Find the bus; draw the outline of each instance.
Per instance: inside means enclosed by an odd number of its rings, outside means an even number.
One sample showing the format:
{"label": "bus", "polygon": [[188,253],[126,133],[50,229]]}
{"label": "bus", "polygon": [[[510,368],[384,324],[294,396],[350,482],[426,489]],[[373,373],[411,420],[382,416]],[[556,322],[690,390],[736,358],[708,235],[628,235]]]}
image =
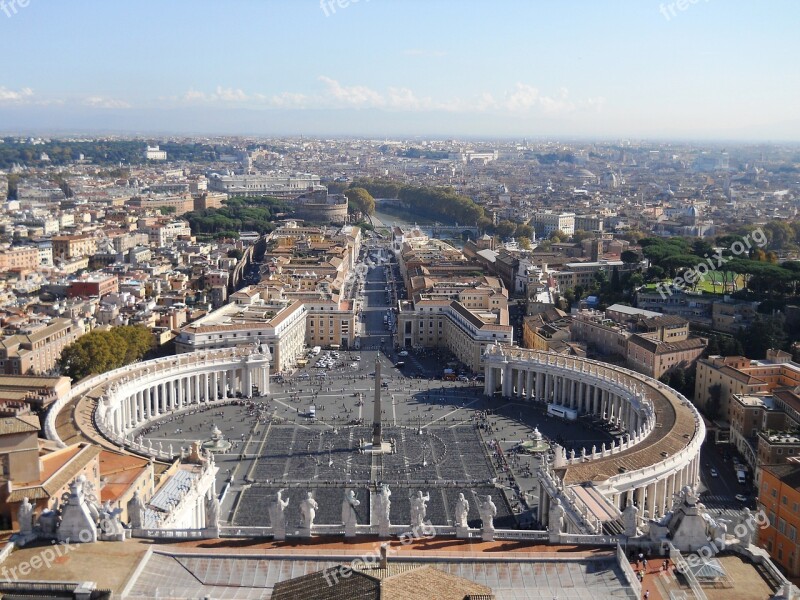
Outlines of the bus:
{"label": "bus", "polygon": [[316,406],[312,404],[309,408],[307,413],[307,417],[311,419],[315,419],[316,417]]}
{"label": "bus", "polygon": [[557,417],[565,420],[572,421],[578,420],[577,419],[578,414],[576,410],[568,408],[563,406],[552,404],[548,404],[547,411],[547,415]]}
{"label": "bus", "polygon": [[452,369],[445,369],[443,373],[443,375],[442,379],[445,381],[455,381],[457,376],[456,375],[455,371]]}

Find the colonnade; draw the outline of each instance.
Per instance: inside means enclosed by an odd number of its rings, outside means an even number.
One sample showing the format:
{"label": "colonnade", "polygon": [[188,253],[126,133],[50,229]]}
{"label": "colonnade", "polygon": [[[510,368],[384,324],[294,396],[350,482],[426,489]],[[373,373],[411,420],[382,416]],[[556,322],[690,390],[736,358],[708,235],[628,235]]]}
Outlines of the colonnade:
{"label": "colonnade", "polygon": [[[558,476],[567,478],[570,469],[589,461],[617,461],[609,468],[598,468],[598,472],[607,472],[603,477],[590,483],[606,500],[611,513],[616,513],[632,503],[639,508],[639,516],[660,517],[672,508],[675,498],[685,486],[696,487],[699,482],[700,447],[705,436],[705,428],[698,412],[683,396],[653,379],[624,369],[576,357],[568,357],[518,348],[490,346],[484,356],[486,394],[550,404],[571,409],[582,415],[594,415],[615,425],[629,434],[627,442],[608,451],[598,452],[547,465],[545,478],[554,485],[540,485],[539,512],[541,522],[547,523],[551,502],[557,497],[585,522],[595,518],[608,519],[608,512],[595,514],[569,489],[571,485],[583,485],[588,482],[575,483],[575,475],[569,478],[570,484],[566,486],[558,481]],[[673,431],[657,422],[654,401],[658,399],[660,410],[691,413],[692,421],[680,419],[682,429]],[[647,452],[637,452],[637,445],[647,443]],[[680,438],[681,444],[676,450],[675,439]],[[580,528],[579,523],[573,523],[573,528]],[[677,416],[672,422],[679,423]]]}
{"label": "colonnade", "polygon": [[238,349],[223,349],[182,355],[167,362],[150,361],[139,365],[139,369],[132,371],[128,370],[108,385],[103,401],[98,404],[97,417],[115,437],[123,437],[154,419],[193,406],[201,406],[230,397],[251,398],[253,394],[264,395],[269,394],[269,357],[254,351]]}
{"label": "colonnade", "polygon": [[504,360],[498,364],[485,360],[485,395],[492,395],[499,389],[504,397],[532,400],[563,407],[574,410],[579,414],[593,414],[634,435],[641,430],[646,420],[645,404],[636,397],[640,390],[626,385],[622,380],[615,381],[599,370],[573,370],[565,358],[562,367],[557,358],[550,363],[544,363],[527,360]]}

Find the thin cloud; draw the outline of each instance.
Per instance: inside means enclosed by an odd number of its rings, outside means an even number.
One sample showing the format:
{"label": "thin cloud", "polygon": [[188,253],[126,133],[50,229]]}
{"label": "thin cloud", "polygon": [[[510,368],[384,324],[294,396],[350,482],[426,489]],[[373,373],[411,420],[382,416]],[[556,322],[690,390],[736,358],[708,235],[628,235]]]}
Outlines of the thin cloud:
{"label": "thin cloud", "polygon": [[0,85],[0,103],[12,103],[16,104],[25,103],[32,101],[34,94],[32,88],[25,87],[18,90],[13,90]]}
{"label": "thin cloud", "polygon": [[118,99],[99,96],[91,96],[84,99],[83,103],[84,105],[92,108],[111,109],[124,109],[131,108],[131,105],[126,101]]}
{"label": "thin cloud", "polygon": [[248,92],[239,88],[225,88],[218,85],[213,93],[190,89],[177,101],[182,104],[215,104],[228,107],[245,106],[254,108],[294,110],[376,109],[397,112],[489,113],[516,116],[555,116],[578,112],[599,112],[606,101],[601,97],[573,100],[567,88],[560,88],[556,94],[545,94],[531,84],[519,82],[510,90],[496,95],[489,92],[483,92],[467,97],[458,97],[439,99],[419,95],[415,90],[400,86],[392,86],[382,90],[359,84],[350,85],[326,75],[319,75],[316,80],[322,85],[312,94],[287,91],[271,94]]}

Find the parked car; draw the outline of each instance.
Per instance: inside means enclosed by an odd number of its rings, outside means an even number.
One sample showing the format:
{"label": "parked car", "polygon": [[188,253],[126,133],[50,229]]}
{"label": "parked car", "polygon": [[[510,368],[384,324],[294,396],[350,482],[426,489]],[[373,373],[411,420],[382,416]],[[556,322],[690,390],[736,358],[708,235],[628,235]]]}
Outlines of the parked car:
{"label": "parked car", "polygon": [[710,472],[711,477],[715,478],[719,476],[719,475],[716,469],[712,468],[711,467]]}

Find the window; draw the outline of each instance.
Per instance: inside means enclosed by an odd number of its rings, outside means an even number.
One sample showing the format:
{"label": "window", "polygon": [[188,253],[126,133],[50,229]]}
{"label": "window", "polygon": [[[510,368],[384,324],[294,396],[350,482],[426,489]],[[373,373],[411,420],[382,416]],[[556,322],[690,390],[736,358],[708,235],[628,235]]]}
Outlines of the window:
{"label": "window", "polygon": [[785,534],[786,527],[786,523],[784,519],[780,518],[778,521],[778,524],[777,529],[779,533],[784,534]]}

